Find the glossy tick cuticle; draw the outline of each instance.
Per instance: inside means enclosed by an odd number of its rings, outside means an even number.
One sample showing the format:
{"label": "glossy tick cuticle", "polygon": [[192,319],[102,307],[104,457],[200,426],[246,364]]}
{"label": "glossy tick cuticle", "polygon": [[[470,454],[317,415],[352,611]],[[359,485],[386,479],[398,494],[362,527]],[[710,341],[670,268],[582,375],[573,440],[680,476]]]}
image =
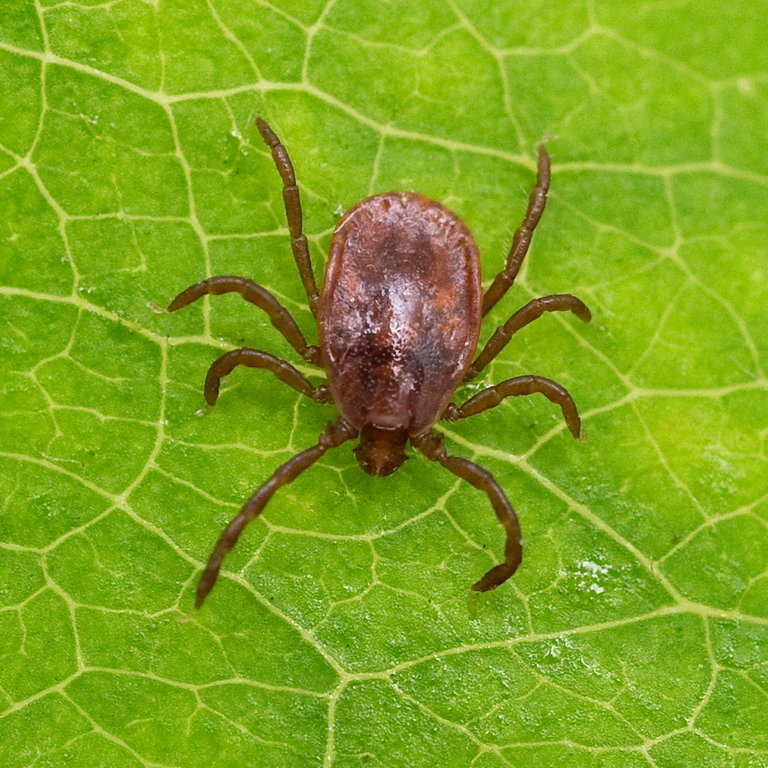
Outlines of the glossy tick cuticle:
{"label": "glossy tick cuticle", "polygon": [[550,179],[550,162],[546,150],[539,146],[537,178],[523,222],[515,233],[505,266],[484,293],[481,286],[479,253],[471,233],[457,216],[437,202],[417,194],[394,192],[371,196],[347,211],[335,227],[322,292],[318,293],[306,237],[303,233],[301,203],[294,170],[287,151],[265,120],[258,118],[257,127],[272,156],[283,183],[283,195],[293,255],[318,328],[319,346],[309,344],[291,315],[266,289],[245,277],[214,276],[182,291],[167,308],[171,313],[208,294],[235,292],[264,311],[274,326],[303,359],[324,369],[328,383],[315,386],[289,363],[261,350],[238,348],[218,358],[209,369],[204,390],[208,405],[216,403],[221,379],[239,365],[266,369],[297,391],[321,403],[334,402],[340,417],[324,429],[317,443],[284,463],[248,500],[220,536],[197,586],[196,607],[200,608],[216,581],[224,558],[234,546],[244,528],[261,513],[273,494],[321,458],[329,449],[359,437],[355,453],[362,468],[371,475],[390,475],[404,462],[407,443],[486,494],[507,535],[503,562],[490,570],[471,588],[482,592],[499,586],[515,572],[522,559],[521,533],[516,512],[492,475],[477,464],[447,453],[442,436],[431,429],[438,420],[456,421],[495,407],[507,397],[540,393],[560,407],[569,430],[577,439],[581,432],[580,418],[572,397],[560,384],[539,376],[518,376],[482,390],[458,407],[449,401],[459,385],[475,377],[497,356],[517,331],[548,311],[571,311],[583,321],[590,321],[590,310],[570,293],[534,298],[494,332],[481,351],[475,356],[483,317],[511,288],[529,247],[535,229],[544,210]]}

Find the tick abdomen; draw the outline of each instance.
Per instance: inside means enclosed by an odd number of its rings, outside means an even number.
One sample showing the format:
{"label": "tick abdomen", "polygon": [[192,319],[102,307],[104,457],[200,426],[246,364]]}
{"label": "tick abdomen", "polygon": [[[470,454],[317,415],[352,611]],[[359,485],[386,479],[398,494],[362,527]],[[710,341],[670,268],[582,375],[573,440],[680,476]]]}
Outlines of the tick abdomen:
{"label": "tick abdomen", "polygon": [[359,430],[366,423],[388,429],[405,428],[412,436],[429,428],[443,411],[465,371],[477,346],[481,316],[482,295],[477,247],[470,232],[457,216],[435,201],[414,193],[389,193],[368,198],[349,210],[338,224],[333,236],[318,317],[323,362],[331,385],[332,396],[347,422]]}

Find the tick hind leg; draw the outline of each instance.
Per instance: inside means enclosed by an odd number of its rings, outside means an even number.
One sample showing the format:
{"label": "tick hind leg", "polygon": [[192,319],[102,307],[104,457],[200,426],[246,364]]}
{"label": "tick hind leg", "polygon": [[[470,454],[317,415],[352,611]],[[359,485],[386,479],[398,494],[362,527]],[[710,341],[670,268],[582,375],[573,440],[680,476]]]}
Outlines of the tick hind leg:
{"label": "tick hind leg", "polygon": [[234,368],[240,365],[268,370],[272,373],[281,381],[287,384],[300,393],[321,403],[326,403],[330,401],[330,393],[327,385],[314,386],[291,364],[266,352],[249,348],[241,348],[230,351],[218,358],[210,367],[206,377],[204,391],[206,402],[212,407],[218,399],[221,379],[228,375]]}
{"label": "tick hind leg", "polygon": [[439,463],[454,474],[487,494],[497,516],[507,533],[504,562],[490,569],[479,581],[472,585],[474,591],[486,591],[496,588],[513,575],[522,561],[522,547],[521,532],[517,516],[511,504],[491,473],[469,460],[448,455],[441,436],[433,432],[412,439],[412,444],[428,458]]}
{"label": "tick hind leg", "polygon": [[283,183],[283,198],[291,241],[291,248],[308,298],[311,311],[316,316],[319,298],[307,241],[303,231],[301,200],[294,169],[287,150],[266,121],[259,117],[256,121],[257,128],[267,146],[271,149],[274,162]]}
{"label": "tick hind leg", "polygon": [[297,352],[309,362],[320,365],[319,347],[309,345],[292,316],[275,298],[271,293],[257,283],[242,277],[232,276],[215,276],[194,284],[177,295],[168,306],[168,311],[173,312],[190,304],[205,295],[219,295],[231,292],[237,292],[247,301],[265,311],[274,327],[278,330]]}
{"label": "tick hind leg", "polygon": [[198,584],[195,606],[199,609],[215,584],[221,568],[223,560],[235,545],[246,526],[260,514],[270,499],[278,489],[290,483],[319,459],[331,448],[338,446],[355,436],[357,432],[342,419],[327,426],[321,434],[317,444],[292,458],[277,469],[273,474],[248,500],[220,536],[208,561]]}
{"label": "tick hind leg", "polygon": [[550,162],[549,155],[541,144],[538,149],[537,179],[536,184],[529,197],[528,207],[523,221],[515,233],[511,247],[507,257],[505,267],[495,278],[493,282],[484,295],[482,311],[484,315],[501,299],[513,284],[522,263],[528,251],[533,235],[545,208],[550,181]]}

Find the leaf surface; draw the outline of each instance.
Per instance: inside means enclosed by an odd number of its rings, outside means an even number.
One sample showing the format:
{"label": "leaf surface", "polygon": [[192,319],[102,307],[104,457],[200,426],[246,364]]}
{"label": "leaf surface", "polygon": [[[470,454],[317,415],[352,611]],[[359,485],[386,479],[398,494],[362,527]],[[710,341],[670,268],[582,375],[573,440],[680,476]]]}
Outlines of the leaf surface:
{"label": "leaf surface", "polygon": [[[61,3],[8,0],[0,13],[0,492],[0,762],[4,766],[433,766],[617,766],[768,766],[768,323],[766,313],[768,51],[761,8],[744,0],[640,4],[460,0],[239,3],[234,0],[179,0]],[[518,510],[525,536],[525,562],[512,580],[491,594],[472,594],[468,586],[503,556],[503,534],[485,496],[417,454],[389,479],[369,478],[346,446],[334,451],[276,496],[243,535],[202,611],[192,609],[197,578],[222,527],[277,466],[314,442],[336,410],[304,399],[263,371],[238,370],[226,379],[216,408],[203,408],[202,383],[208,365],[226,350],[249,345],[284,357],[319,382],[262,313],[232,295],[204,300],[171,316],[161,310],[178,291],[208,275],[240,274],[258,281],[284,303],[313,342],[316,332],[291,255],[277,172],[253,125],[257,112],[270,121],[294,158],[318,280],[339,214],[367,195],[392,189],[417,190],[450,206],[469,224],[481,248],[485,285],[499,271],[534,181],[536,143],[546,141],[554,162],[551,199],[517,284],[486,320],[483,340],[517,308],[539,294],[574,292],[591,307],[593,322],[551,314],[521,331],[481,378],[457,393],[459,403],[487,384],[529,372],[553,378],[569,388],[580,408],[587,440],[573,441],[555,407],[540,397],[517,398],[468,421],[439,427],[451,451],[491,470]]]}

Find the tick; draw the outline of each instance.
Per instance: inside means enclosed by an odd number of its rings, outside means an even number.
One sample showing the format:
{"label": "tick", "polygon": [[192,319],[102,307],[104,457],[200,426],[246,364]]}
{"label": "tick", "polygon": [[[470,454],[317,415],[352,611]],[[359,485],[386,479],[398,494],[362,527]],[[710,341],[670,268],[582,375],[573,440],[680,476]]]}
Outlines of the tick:
{"label": "tick", "polygon": [[209,406],[217,401],[221,380],[239,365],[265,369],[295,390],[320,403],[334,403],[340,416],[323,430],[317,443],[284,463],[247,501],[219,537],[197,586],[196,605],[199,609],[216,582],[222,563],[246,526],[260,514],[274,493],[316,462],[329,450],[359,437],[355,453],[360,466],[371,475],[388,476],[404,463],[407,444],[486,494],[506,534],[504,561],[490,569],[472,588],[483,592],[499,586],[513,574],[522,560],[521,532],[516,512],[491,473],[471,461],[447,454],[442,435],[432,429],[437,420],[452,422],[492,409],[508,397],[540,393],[561,408],[567,427],[576,439],[582,433],[579,415],[571,395],[561,384],[537,375],[518,376],[481,390],[459,406],[450,401],[458,386],[475,378],[501,351],[516,332],[546,312],[571,311],[584,322],[592,317],[584,302],[569,294],[548,295],[528,302],[495,331],[476,355],[482,319],[513,285],[545,206],[550,180],[550,159],[544,147],[538,149],[537,179],[522,223],[515,233],[505,264],[486,291],[482,290],[478,247],[464,222],[438,202],[411,192],[391,192],[366,198],[344,214],[333,232],[322,291],[318,292],[307,242],[302,226],[302,209],[294,169],[287,150],[267,123],[259,117],[257,127],[272,156],[283,185],[283,197],[293,255],[317,326],[319,345],[309,344],[290,313],[263,286],[243,277],[215,276],[191,286],[175,297],[167,309],[173,312],[204,296],[235,292],[265,312],[274,326],[306,362],[323,368],[328,383],[314,385],[290,363],[264,351],[248,348],[234,349],[214,361],[207,374],[203,393]]}

